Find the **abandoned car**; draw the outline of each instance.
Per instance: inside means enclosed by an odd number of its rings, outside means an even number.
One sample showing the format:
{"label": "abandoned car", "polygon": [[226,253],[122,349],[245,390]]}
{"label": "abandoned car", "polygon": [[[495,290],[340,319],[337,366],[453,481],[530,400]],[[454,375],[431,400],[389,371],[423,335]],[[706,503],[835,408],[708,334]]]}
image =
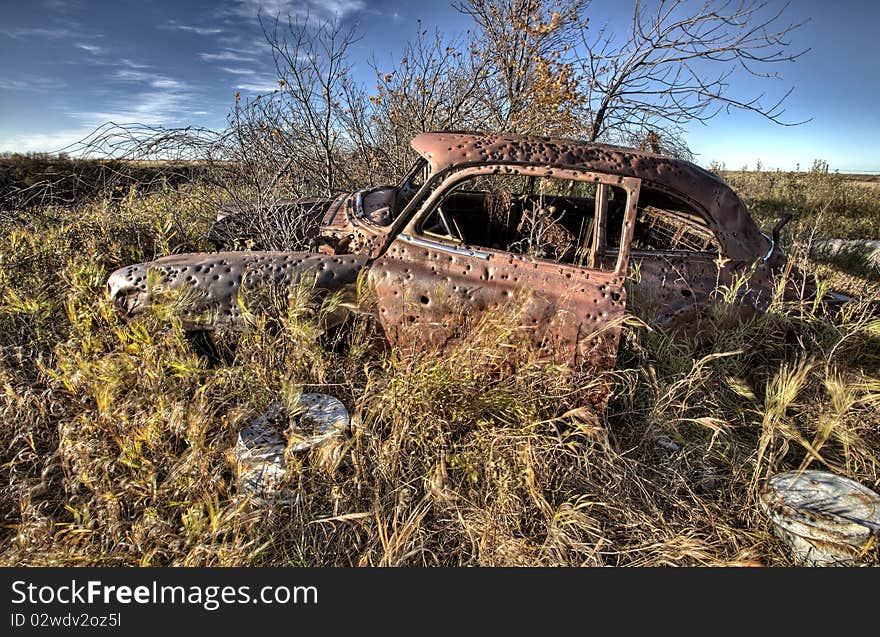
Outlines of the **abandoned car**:
{"label": "abandoned car", "polygon": [[557,360],[607,367],[613,364],[625,310],[633,304],[663,328],[688,331],[711,310],[722,289],[738,289],[734,310],[742,318],[766,309],[773,293],[773,277],[785,268],[787,260],[772,237],[762,233],[739,198],[721,179],[689,162],[633,149],[561,139],[475,133],[431,132],[418,135],[411,144],[421,157],[398,185],[374,187],[325,201],[303,200],[300,214],[314,216],[316,229],[309,251],[235,251],[174,255],[120,269],[109,278],[109,293],[121,310],[132,316],[167,289],[187,292],[181,319],[189,329],[208,330],[242,320],[241,289],[308,284],[323,292],[346,291],[353,302],[359,279],[371,290],[369,306],[358,310],[374,313],[391,345],[443,346],[452,332],[450,322],[461,308],[474,313],[515,303],[522,326],[531,330],[533,344]]}

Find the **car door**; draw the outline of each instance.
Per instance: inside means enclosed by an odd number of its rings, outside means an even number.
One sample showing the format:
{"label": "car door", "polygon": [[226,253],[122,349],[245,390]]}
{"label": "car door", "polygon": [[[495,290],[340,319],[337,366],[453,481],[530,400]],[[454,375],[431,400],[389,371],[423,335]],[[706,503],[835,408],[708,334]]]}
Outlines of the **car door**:
{"label": "car door", "polygon": [[[461,337],[461,323],[488,311],[504,308],[514,311],[521,327],[529,332],[531,344],[556,361],[608,367],[613,364],[626,304],[625,277],[640,180],[571,169],[543,166],[497,164],[453,170],[425,198],[413,216],[370,267],[368,276],[376,297],[379,319],[392,345],[419,350],[448,346]],[[594,251],[612,190],[616,204],[624,209],[621,227],[622,246],[612,267],[604,267]],[[489,184],[493,178],[523,183],[522,192],[504,192]]]}

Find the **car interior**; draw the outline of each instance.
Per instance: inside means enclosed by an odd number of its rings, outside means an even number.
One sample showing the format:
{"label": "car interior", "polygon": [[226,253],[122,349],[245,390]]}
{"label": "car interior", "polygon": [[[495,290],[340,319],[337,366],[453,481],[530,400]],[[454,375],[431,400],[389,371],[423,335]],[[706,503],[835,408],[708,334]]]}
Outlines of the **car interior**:
{"label": "car interior", "polygon": [[[453,241],[471,247],[479,247],[532,256],[577,265],[587,265],[592,244],[596,205],[597,184],[567,180],[542,178],[538,185],[535,177],[519,178],[521,183],[510,183],[510,177],[491,175],[465,181],[445,196],[421,224],[420,232],[429,238]],[[685,203],[665,193],[642,187],[632,245],[632,251],[668,251],[717,252],[717,241],[704,219]],[[619,245],[626,204],[626,191],[616,186],[604,186],[607,205],[607,247],[614,253]]]}

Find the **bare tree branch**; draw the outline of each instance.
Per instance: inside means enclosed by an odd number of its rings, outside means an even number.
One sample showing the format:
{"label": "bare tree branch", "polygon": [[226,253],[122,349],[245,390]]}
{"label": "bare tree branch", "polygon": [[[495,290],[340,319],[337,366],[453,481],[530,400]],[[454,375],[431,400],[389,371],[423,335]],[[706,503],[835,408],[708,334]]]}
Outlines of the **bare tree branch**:
{"label": "bare tree branch", "polygon": [[752,112],[777,124],[789,126],[804,122],[785,120],[783,105],[791,90],[769,103],[764,93],[744,97],[732,89],[737,70],[757,78],[776,78],[775,65],[796,60],[807,51],[790,51],[789,36],[804,23],[787,23],[782,20],[786,6],[773,12],[769,2],[722,0],[707,0],[698,4],[688,0],[660,0],[652,9],[637,0],[634,4],[629,33],[620,39],[603,27],[594,38],[589,38],[586,29],[581,30],[580,65],[585,77],[588,97],[586,117],[591,121],[589,139],[594,140],[643,138],[650,131],[669,137],[690,122],[706,122],[723,111],[740,110]]}

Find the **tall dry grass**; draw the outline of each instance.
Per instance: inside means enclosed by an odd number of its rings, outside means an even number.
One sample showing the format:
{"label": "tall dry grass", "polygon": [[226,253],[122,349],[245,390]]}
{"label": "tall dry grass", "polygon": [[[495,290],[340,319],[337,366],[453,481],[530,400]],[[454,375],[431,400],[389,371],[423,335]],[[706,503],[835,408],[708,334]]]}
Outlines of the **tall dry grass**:
{"label": "tall dry grass", "polygon": [[[210,212],[167,194],[133,195],[118,206],[97,202],[74,211],[58,209],[9,218],[0,234],[0,448],[2,459],[0,558],[4,564],[142,565],[786,565],[791,560],[756,505],[758,490],[770,473],[807,466],[830,469],[878,490],[880,476],[880,321],[869,312],[870,293],[832,318],[810,304],[790,308],[776,302],[767,314],[731,330],[723,307],[700,343],[674,339],[651,325],[634,319],[627,329],[615,371],[589,377],[530,357],[513,318],[502,311],[464,324],[456,347],[441,355],[387,350],[369,319],[355,318],[345,331],[325,332],[320,317],[333,311],[333,298],[317,309],[307,289],[262,307],[247,329],[218,336],[222,362],[200,355],[168,308],[160,306],[130,322],[121,321],[104,294],[105,277],[118,266],[168,253],[202,248]],[[238,499],[228,455],[241,428],[278,398],[290,400],[303,390],[339,396],[356,420],[352,435],[332,448],[293,459],[286,480],[296,499],[282,507],[253,507]],[[613,388],[607,413],[595,415],[580,398],[597,382]]]}

